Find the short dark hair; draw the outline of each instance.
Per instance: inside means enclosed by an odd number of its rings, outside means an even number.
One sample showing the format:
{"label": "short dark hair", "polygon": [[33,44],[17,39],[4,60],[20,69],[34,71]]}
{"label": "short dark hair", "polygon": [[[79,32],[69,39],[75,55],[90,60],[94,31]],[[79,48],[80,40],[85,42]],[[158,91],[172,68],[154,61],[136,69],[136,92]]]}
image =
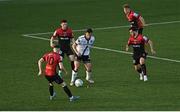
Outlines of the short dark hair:
{"label": "short dark hair", "polygon": [[86,32],[91,33],[93,33],[93,30],[90,28],[89,27],[86,31]]}
{"label": "short dark hair", "polygon": [[125,4],[124,3],[123,8],[130,8],[129,4]]}
{"label": "short dark hair", "polygon": [[63,19],[62,21],[61,19],[61,23],[67,23],[67,20]]}

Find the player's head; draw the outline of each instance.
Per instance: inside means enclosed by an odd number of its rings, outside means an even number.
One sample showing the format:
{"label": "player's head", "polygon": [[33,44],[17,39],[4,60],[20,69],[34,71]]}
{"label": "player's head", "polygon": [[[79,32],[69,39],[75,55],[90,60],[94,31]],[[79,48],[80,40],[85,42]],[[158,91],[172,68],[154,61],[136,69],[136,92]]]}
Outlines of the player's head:
{"label": "player's head", "polygon": [[68,20],[61,20],[61,26],[63,30],[66,30],[68,26],[67,21]]}
{"label": "player's head", "polygon": [[90,28],[88,28],[85,33],[85,37],[88,39],[90,39],[91,35],[92,37],[93,30]]}
{"label": "player's head", "polygon": [[53,47],[53,52],[59,53],[60,52],[60,48],[59,45],[57,45]]}
{"label": "player's head", "polygon": [[131,27],[129,30],[131,36],[135,37],[135,39],[138,34],[138,28],[134,27]]}
{"label": "player's head", "polygon": [[131,10],[129,4],[125,4],[123,5],[124,13],[127,14],[131,11],[129,10]]}

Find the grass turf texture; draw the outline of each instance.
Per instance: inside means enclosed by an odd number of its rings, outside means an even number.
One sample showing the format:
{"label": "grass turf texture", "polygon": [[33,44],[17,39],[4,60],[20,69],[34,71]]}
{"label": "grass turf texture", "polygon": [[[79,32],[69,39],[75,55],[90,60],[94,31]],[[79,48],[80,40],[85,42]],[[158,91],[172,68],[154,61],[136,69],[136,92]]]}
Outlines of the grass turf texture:
{"label": "grass turf texture", "polygon": [[[95,85],[90,88],[86,88],[86,84],[81,88],[69,87],[75,95],[80,95],[81,97],[79,101],[72,103],[68,102],[67,98],[62,89],[55,85],[55,89],[57,93],[57,98],[53,101],[49,101],[48,83],[44,78],[37,77],[37,60],[46,52],[51,50],[48,41],[24,38],[20,34],[54,31],[59,25],[59,21],[64,18],[69,19],[69,25],[74,29],[80,29],[88,27],[101,27],[123,25],[129,24],[128,23],[122,11],[122,5],[125,3],[129,3],[137,12],[141,12],[147,23],[169,21],[180,20],[180,8],[176,6],[179,5],[180,1],[176,0],[148,0],[144,1],[120,0],[85,0],[30,0],[12,0],[0,2],[0,21],[1,19],[0,28],[0,63],[1,72],[0,75],[0,86],[1,90],[0,95],[0,110],[180,110],[180,105],[179,101],[180,97],[180,88],[179,90],[180,80],[179,75],[180,71],[179,67],[180,63],[169,62],[160,60],[148,59],[147,61],[147,65],[149,77],[149,81],[146,83],[139,81],[137,74],[132,67],[132,60],[130,55],[128,55],[93,49],[91,54],[93,65],[93,72],[95,81]],[[180,60],[180,51],[179,41],[180,23],[172,24],[145,27],[144,34],[154,41],[158,57],[165,57]],[[122,28],[118,29],[114,29],[101,31],[95,31],[96,41],[95,45],[101,47],[123,50],[128,37],[128,28]],[[69,85],[70,79],[70,65],[66,58],[64,62],[69,71],[69,75],[65,76],[65,80]],[[84,80],[85,74],[82,65],[78,75]],[[75,32],[76,37],[83,33],[81,32]],[[39,36],[49,38],[51,35],[41,35]]]}

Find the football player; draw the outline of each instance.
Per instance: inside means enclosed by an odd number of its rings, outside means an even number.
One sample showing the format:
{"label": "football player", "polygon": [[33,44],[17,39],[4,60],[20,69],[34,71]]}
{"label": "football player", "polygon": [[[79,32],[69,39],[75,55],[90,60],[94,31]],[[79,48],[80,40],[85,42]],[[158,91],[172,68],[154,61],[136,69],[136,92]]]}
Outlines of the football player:
{"label": "football player", "polygon": [[124,4],[123,6],[124,12],[127,18],[131,25],[131,27],[136,27],[138,29],[138,33],[141,34],[142,34],[144,26],[146,26],[144,18],[139,14],[133,11],[128,4]]}
{"label": "football player", "polygon": [[66,74],[67,73],[66,69],[64,67],[62,62],[62,58],[60,57],[59,52],[60,49],[55,47],[53,48],[53,52],[49,52],[45,54],[44,55],[43,57],[39,59],[38,63],[39,71],[38,76],[42,75],[43,73],[44,75],[42,68],[42,63],[44,62],[46,63],[45,72],[45,78],[48,80],[49,84],[50,100],[52,100],[56,95],[55,91],[54,93],[53,82],[55,82],[63,87],[63,89],[69,98],[70,101],[73,101],[79,98],[79,96],[73,96],[71,92],[64,81],[63,80],[58,74],[57,75],[56,69],[59,65],[59,69],[63,70]]}
{"label": "football player", "polygon": [[[58,44],[60,47],[60,51],[61,49],[60,53],[61,53],[60,55],[64,58],[65,53],[68,57],[71,63],[72,74],[73,72],[74,74],[74,54],[71,47],[72,43],[74,43],[75,42],[73,33],[71,28],[69,27],[68,26],[67,20],[62,20],[61,23],[61,27],[57,29],[56,30],[50,40],[50,46],[53,47],[54,47],[57,38],[58,40]],[[61,75],[61,70],[59,70],[59,75]]]}
{"label": "football player", "polygon": [[145,62],[147,54],[145,50],[145,44],[149,44],[151,51],[152,55],[153,54],[157,53],[155,52],[153,46],[153,42],[150,40],[145,36],[142,36],[144,35],[138,33],[138,29],[136,28],[131,27],[129,31],[130,31],[130,37],[128,41],[128,44],[126,46],[126,51],[130,50],[129,49],[129,46],[132,46],[133,48],[133,61],[135,69],[140,75],[140,80],[142,80],[147,81],[148,79],[147,77],[146,66]]}
{"label": "football player", "polygon": [[92,29],[87,29],[84,35],[83,35],[79,37],[78,38],[72,46],[73,49],[76,55],[75,58],[75,67],[74,72],[75,70],[74,74],[72,74],[71,82],[70,85],[73,86],[74,84],[74,82],[77,76],[79,65],[80,67],[80,63],[81,61],[83,62],[86,69],[86,79],[90,84],[94,83],[94,80],[92,80],[92,66],[90,56],[90,49],[93,45],[95,40],[95,37],[91,34],[93,33]]}

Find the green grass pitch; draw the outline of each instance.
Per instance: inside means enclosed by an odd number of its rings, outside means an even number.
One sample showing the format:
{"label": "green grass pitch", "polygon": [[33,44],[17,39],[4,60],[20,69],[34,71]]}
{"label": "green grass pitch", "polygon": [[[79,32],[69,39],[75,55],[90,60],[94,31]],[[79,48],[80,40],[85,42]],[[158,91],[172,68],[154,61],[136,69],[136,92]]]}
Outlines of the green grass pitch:
{"label": "green grass pitch", "polygon": [[[50,51],[49,42],[42,40],[23,37],[22,34],[45,32],[52,32],[59,26],[60,20],[66,18],[69,22],[69,26],[73,29],[83,29],[89,27],[93,27],[93,28],[114,26],[129,25],[123,13],[122,6],[125,3],[129,3],[136,12],[140,12],[148,23],[156,23],[176,21],[180,21],[180,0],[94,0],[5,0],[0,2],[0,87],[0,110],[74,110],[156,110],[180,110],[180,68],[180,63],[149,58],[147,60],[147,65],[149,77],[149,81],[145,83],[139,80],[137,74],[133,69],[131,55],[107,51],[96,49],[92,49],[91,55],[93,66],[93,72],[95,83],[92,87],[86,89],[86,82],[82,88],[70,87],[74,95],[78,95],[81,96],[79,101],[72,103],[68,101],[67,97],[61,88],[55,85],[55,90],[57,93],[57,98],[53,101],[49,101],[48,84],[44,77],[38,77],[37,75],[38,71],[37,64],[38,59],[46,52]],[[144,34],[154,41],[157,57],[162,57],[176,60],[180,60],[180,22],[175,22],[177,23],[149,26],[144,29]],[[95,30],[94,34],[96,38],[95,46],[112,49],[121,50],[123,51],[129,35],[127,26],[126,28],[121,28],[102,30]],[[66,57],[64,64],[69,72],[68,76],[64,76],[65,81],[69,84],[70,81],[70,65]],[[84,66],[81,66],[79,73],[80,78],[84,80],[85,76]],[[46,38],[50,38],[51,34],[45,34],[36,36]],[[76,38],[84,32],[75,32]]]}

